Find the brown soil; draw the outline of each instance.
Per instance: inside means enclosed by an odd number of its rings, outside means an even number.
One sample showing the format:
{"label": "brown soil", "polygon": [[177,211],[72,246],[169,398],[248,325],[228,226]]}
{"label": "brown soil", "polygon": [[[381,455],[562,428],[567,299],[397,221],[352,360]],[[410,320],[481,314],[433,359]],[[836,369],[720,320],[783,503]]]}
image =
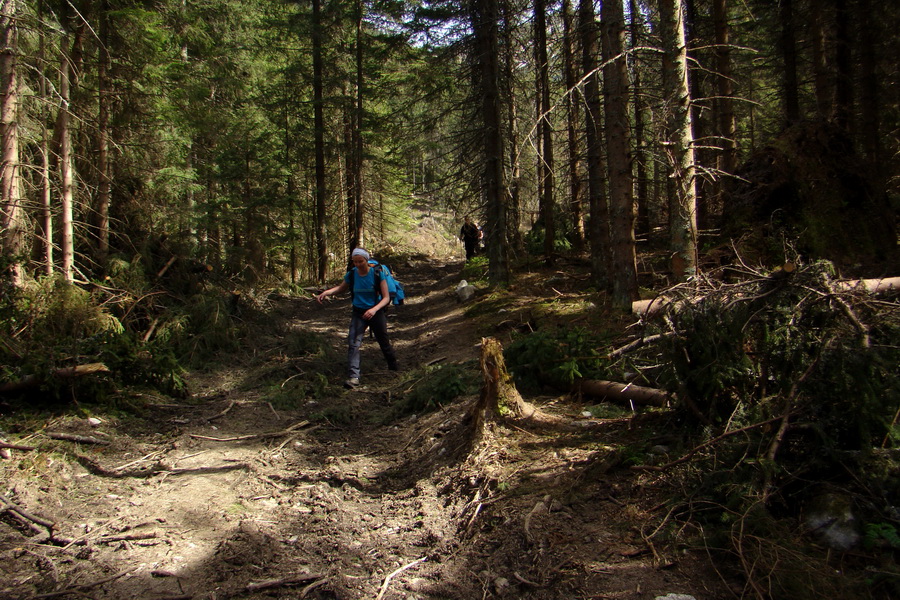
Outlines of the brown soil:
{"label": "brown soil", "polygon": [[[329,397],[297,399],[290,409],[267,403],[264,386],[255,383],[260,363],[284,371],[284,383],[312,364],[286,354],[278,339],[264,338],[226,368],[190,375],[191,398],[184,403],[162,398],[150,402],[141,418],[98,415],[103,422],[93,426],[82,416],[64,416],[32,427],[32,436],[13,436],[38,450],[14,451],[11,459],[0,461],[3,497],[27,512],[55,523],[56,544],[47,540],[46,529],[4,513],[0,528],[0,598],[264,598],[469,600],[483,598],[560,599],[605,598],[644,600],[677,593],[703,600],[740,596],[740,589],[729,588],[701,545],[663,543],[651,535],[673,523],[667,517],[669,492],[650,476],[624,467],[622,447],[651,443],[641,415],[604,421],[581,418],[583,404],[569,397],[527,398],[545,410],[580,423],[577,433],[521,429],[494,422],[479,443],[471,445],[462,417],[474,397],[463,398],[437,412],[385,420],[392,403],[432,363],[476,363],[484,325],[466,316],[454,293],[462,264],[441,265],[423,258],[400,267],[411,299],[393,311],[389,326],[404,372],[389,373],[373,339],[363,346],[363,387],[350,392],[334,386]],[[280,331],[315,330],[327,334],[341,355],[349,313],[346,300],[319,305],[312,299],[271,299],[272,318],[285,319]],[[520,286],[523,306],[538,300],[530,295],[565,296],[564,283]],[[75,433],[109,441],[102,445],[49,439],[47,431]],[[335,385],[344,379],[341,364],[326,375]],[[345,422],[327,415],[350,415]]]}

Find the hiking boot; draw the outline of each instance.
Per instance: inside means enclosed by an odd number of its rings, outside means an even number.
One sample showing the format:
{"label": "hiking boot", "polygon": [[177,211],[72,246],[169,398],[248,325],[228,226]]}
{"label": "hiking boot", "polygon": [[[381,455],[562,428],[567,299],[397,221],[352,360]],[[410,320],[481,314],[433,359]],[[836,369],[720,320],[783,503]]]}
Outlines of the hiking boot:
{"label": "hiking boot", "polygon": [[352,389],[358,387],[360,384],[360,378],[352,377],[345,381],[344,386],[345,388]]}
{"label": "hiking boot", "polygon": [[398,371],[399,367],[397,361],[393,361],[388,363],[388,369],[391,371]]}

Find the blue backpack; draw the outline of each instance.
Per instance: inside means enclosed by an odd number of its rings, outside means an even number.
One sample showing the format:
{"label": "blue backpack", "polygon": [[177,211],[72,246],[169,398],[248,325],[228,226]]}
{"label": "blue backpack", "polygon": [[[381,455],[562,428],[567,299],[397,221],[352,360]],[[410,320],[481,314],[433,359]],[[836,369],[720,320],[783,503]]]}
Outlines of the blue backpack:
{"label": "blue backpack", "polygon": [[[382,265],[373,259],[368,260],[369,266],[374,270],[375,276],[375,287],[376,291],[380,289],[380,283],[383,278],[387,283],[392,305],[403,305],[405,298],[405,292],[403,286],[393,275],[387,265]],[[352,296],[354,279],[356,268],[350,269],[350,288]]]}

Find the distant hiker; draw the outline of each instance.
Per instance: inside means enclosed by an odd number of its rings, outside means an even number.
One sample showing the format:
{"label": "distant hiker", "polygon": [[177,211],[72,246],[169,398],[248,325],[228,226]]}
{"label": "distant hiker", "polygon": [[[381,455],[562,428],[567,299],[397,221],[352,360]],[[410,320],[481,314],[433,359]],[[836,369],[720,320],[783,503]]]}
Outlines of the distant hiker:
{"label": "distant hiker", "polygon": [[471,217],[467,215],[462,226],[459,237],[464,243],[466,255],[466,261],[469,261],[475,255],[479,241],[482,235],[481,229],[472,221]]}
{"label": "distant hiker", "polygon": [[340,284],[324,291],[317,296],[317,300],[320,304],[325,297],[351,290],[352,302],[352,314],[348,336],[348,377],[344,387],[354,388],[360,384],[360,349],[366,329],[370,327],[381,349],[390,370],[398,370],[398,364],[394,351],[388,337],[385,309],[391,301],[387,283],[383,277],[378,277],[380,265],[373,266],[369,264],[370,254],[360,247],[352,250],[351,259],[354,267],[348,270]]}

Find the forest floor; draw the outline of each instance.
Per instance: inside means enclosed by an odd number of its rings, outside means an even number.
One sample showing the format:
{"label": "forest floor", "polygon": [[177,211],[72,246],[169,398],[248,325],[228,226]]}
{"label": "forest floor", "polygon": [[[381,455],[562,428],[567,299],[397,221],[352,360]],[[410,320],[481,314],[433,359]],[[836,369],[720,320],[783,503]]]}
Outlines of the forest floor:
{"label": "forest floor", "polygon": [[[484,437],[462,453],[458,444],[466,410],[478,395],[465,396],[431,413],[391,417],[394,400],[433,364],[465,364],[477,371],[480,337],[494,334],[505,343],[518,318],[477,320],[455,298],[463,262],[419,258],[395,266],[407,286],[409,302],[392,310],[388,326],[401,363],[401,373],[387,371],[375,341],[368,338],[363,347],[363,385],[355,390],[342,390],[344,341],[350,313],[346,299],[317,304],[313,298],[270,297],[266,301],[273,324],[238,355],[221,358],[207,370],[188,374],[190,397],[182,401],[166,398],[144,399],[145,411],[97,414],[93,423],[76,411],[28,424],[33,433],[16,437],[17,443],[38,447],[0,461],[3,498],[33,516],[54,522],[55,543],[48,542],[45,527],[7,512],[0,526],[0,599],[72,597],[174,599],[264,598],[472,600],[481,598],[650,600],[670,594],[687,594],[699,600],[740,597],[743,589],[728,576],[728,562],[685,533],[677,545],[653,537],[660,529],[674,527],[667,515],[672,492],[650,473],[629,470],[621,449],[654,446],[667,427],[665,417],[638,413],[607,419],[583,417],[587,401],[562,395],[526,399],[579,425],[567,433],[490,424]],[[328,379],[327,393],[275,403],[270,394],[313,368],[305,358],[291,355],[283,341],[290,331],[317,331],[332,341],[339,360],[322,375]],[[515,292],[523,309],[544,302],[585,301],[578,275],[537,272],[519,282]],[[67,432],[100,440],[100,444],[50,439],[48,432]],[[284,374],[273,386],[272,372]]]}

